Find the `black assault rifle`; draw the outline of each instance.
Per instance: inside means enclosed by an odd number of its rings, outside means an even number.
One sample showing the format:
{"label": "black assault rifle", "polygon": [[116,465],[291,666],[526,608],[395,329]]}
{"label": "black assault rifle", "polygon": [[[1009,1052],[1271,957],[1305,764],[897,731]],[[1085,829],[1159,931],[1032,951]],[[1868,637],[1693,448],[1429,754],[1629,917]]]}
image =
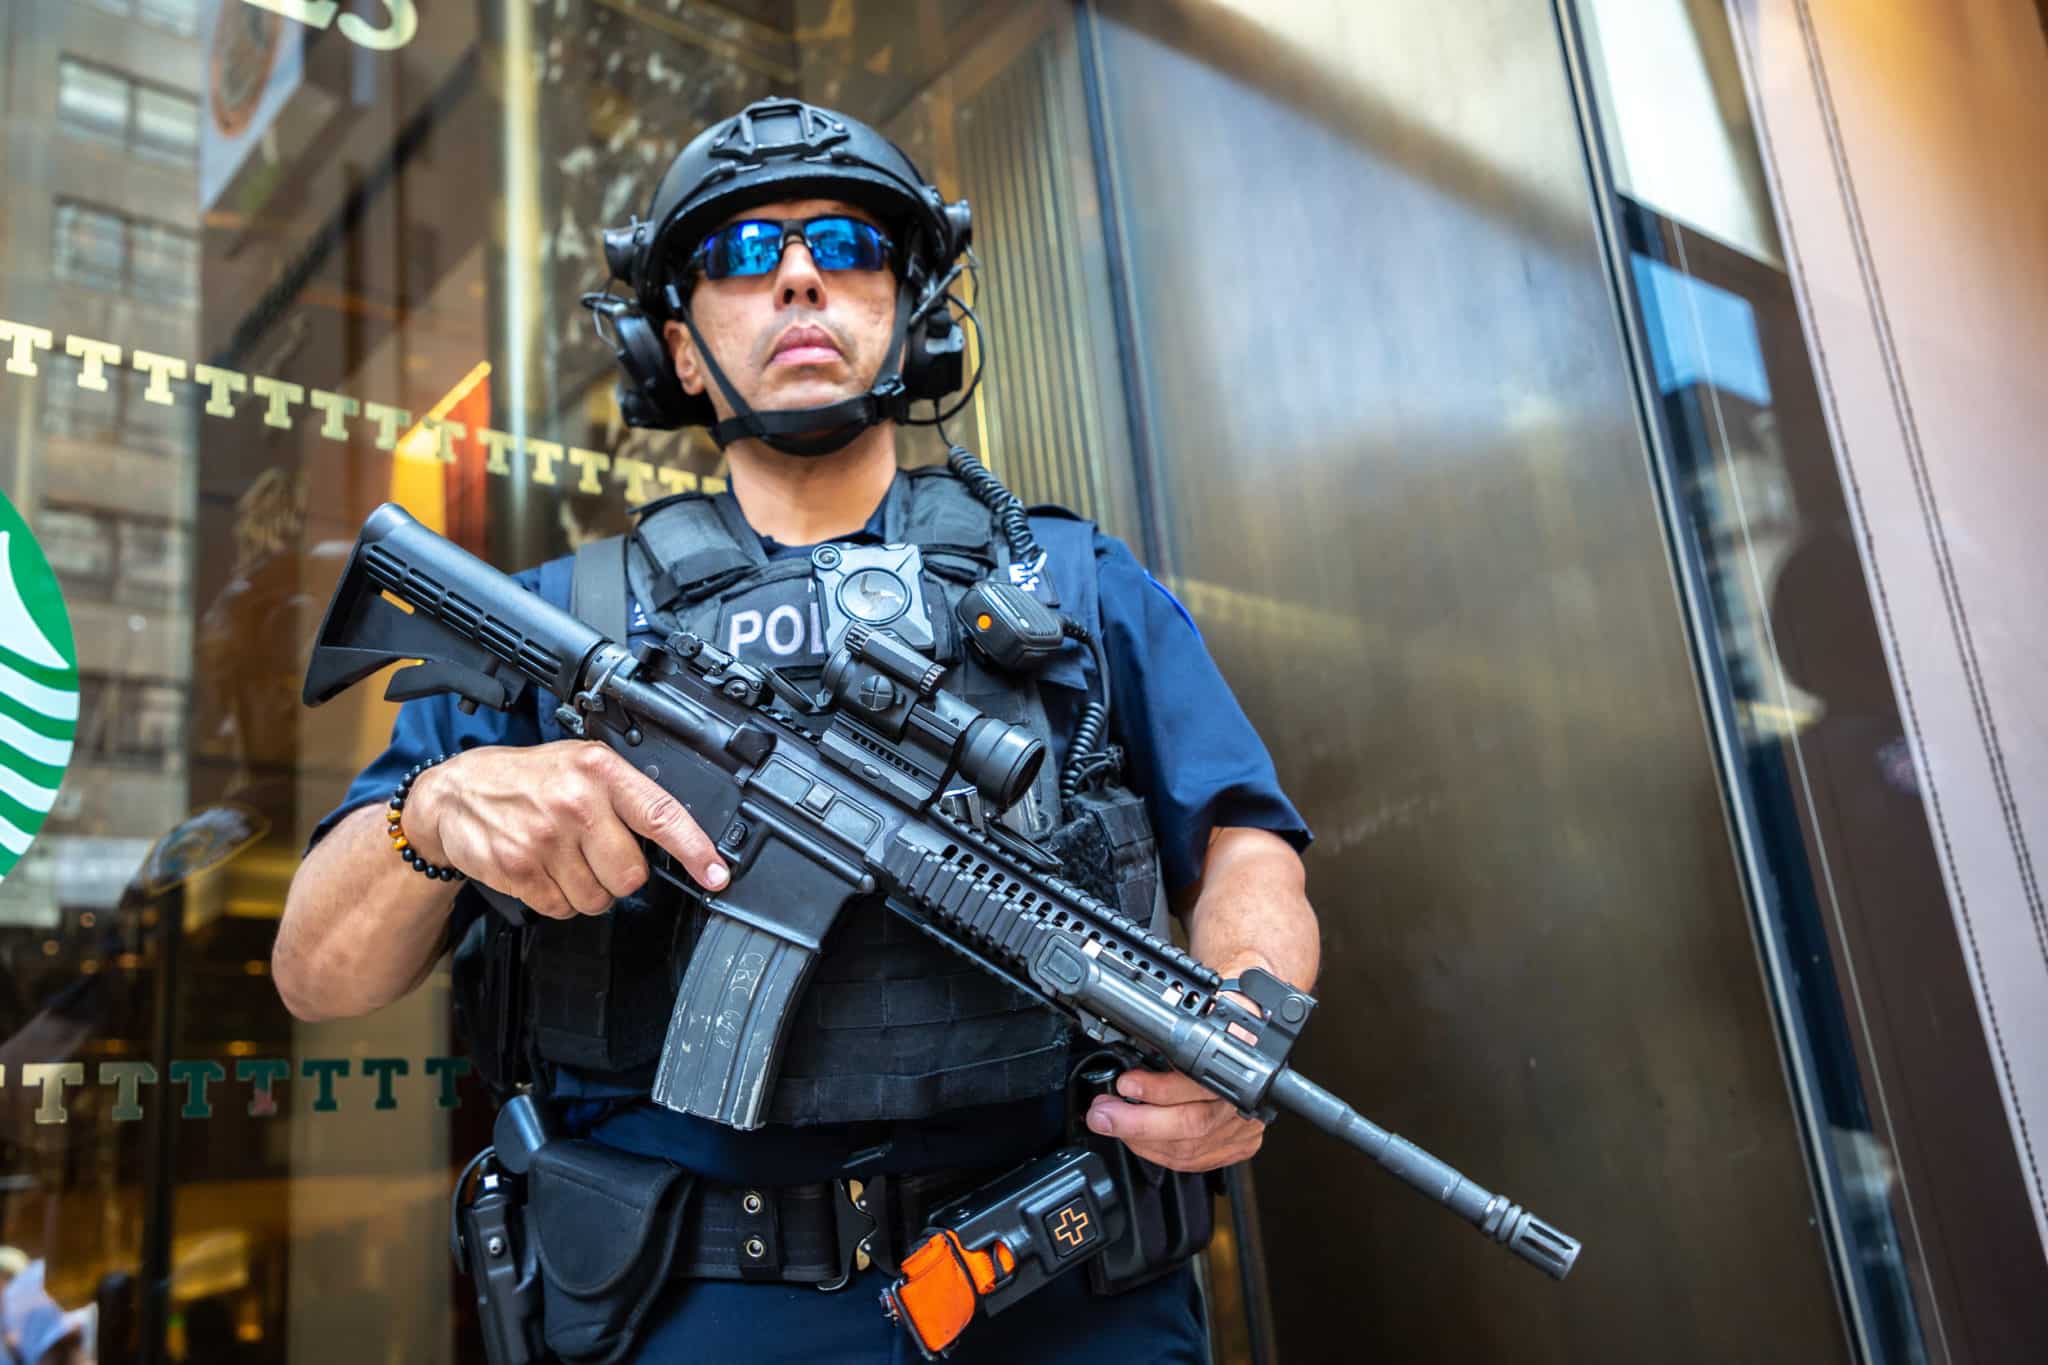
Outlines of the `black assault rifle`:
{"label": "black assault rifle", "polygon": [[[882,892],[890,908],[977,965],[1053,1009],[1134,1065],[1175,1067],[1253,1117],[1292,1112],[1366,1153],[1393,1174],[1557,1279],[1571,1270],[1581,1244],[1363,1116],[1286,1064],[1316,1000],[1260,969],[1228,980],[1057,875],[1058,860],[994,819],[1029,789],[1046,754],[1038,739],[940,689],[941,668],[888,634],[851,627],[823,675],[829,705],[685,632],[630,651],[387,504],[368,517],[316,639],[302,696],[316,706],[394,661],[421,660],[391,678],[389,700],[453,692],[463,708],[511,709],[532,685],[564,700],[554,712],[568,733],[605,743],[680,801],[715,842],[732,875],[722,892],[705,894],[657,846],[646,849],[652,871],[701,899],[708,911],[670,1021],[652,1096],[667,1107],[743,1129],[756,1127],[776,1076],[786,1027],[835,918],[852,897]],[[499,910],[518,918],[518,902],[485,890]]]}

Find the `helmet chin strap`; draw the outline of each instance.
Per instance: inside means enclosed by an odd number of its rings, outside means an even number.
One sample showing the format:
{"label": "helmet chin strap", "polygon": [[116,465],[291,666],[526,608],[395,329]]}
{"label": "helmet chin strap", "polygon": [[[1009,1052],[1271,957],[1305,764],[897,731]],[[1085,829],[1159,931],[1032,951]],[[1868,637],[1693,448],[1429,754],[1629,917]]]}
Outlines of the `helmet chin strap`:
{"label": "helmet chin strap", "polygon": [[888,357],[873,386],[865,394],[810,408],[757,412],[741,397],[708,348],[674,285],[668,290],[671,311],[684,323],[709,373],[735,415],[710,426],[709,433],[721,451],[735,440],[756,439],[782,453],[803,457],[823,456],[843,448],[871,426],[907,415],[909,403],[900,373],[900,361],[912,314],[911,285],[907,279],[899,285]]}

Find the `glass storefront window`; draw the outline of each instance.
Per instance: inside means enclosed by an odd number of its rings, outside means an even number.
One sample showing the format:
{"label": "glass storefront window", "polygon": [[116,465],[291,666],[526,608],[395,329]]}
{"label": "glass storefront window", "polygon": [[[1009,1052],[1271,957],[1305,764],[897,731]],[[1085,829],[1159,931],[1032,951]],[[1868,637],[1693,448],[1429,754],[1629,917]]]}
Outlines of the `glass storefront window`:
{"label": "glass storefront window", "polygon": [[[446,1362],[481,1359],[474,1296],[445,1253],[448,1189],[492,1131],[441,961],[404,999],[363,1019],[296,1020],[268,975],[279,914],[310,832],[392,731],[380,683],[312,710],[300,698],[310,643],[363,518],[386,500],[502,569],[529,568],[629,526],[629,509],[670,494],[724,491],[730,465],[704,431],[627,427],[611,348],[578,301],[607,282],[601,232],[638,214],[678,147],[749,100],[789,92],[872,121],[975,213],[970,360],[988,379],[945,429],[903,432],[900,463],[935,464],[958,438],[1031,501],[1058,501],[1126,540],[1194,619],[1320,837],[1307,859],[1329,956],[1305,1068],[1395,1127],[1586,1235],[1591,1253],[1563,1296],[1473,1252],[1469,1234],[1294,1123],[1277,1126],[1204,1268],[1218,1359],[1675,1359],[1916,1360],[1929,1251],[1904,1210],[1917,1171],[1872,1098],[1887,1055],[1842,1006],[1874,931],[1825,905],[1817,748],[1888,783],[1845,837],[1910,846],[1909,782],[1871,676],[1789,656],[1777,622],[1842,569],[1839,516],[1757,165],[1716,47],[1680,43],[1702,5],[1591,4],[1610,66],[1596,106],[1659,105],[1618,142],[1614,261],[1587,213],[1587,136],[1547,8],[1182,0],[516,0],[478,4],[97,0],[10,7],[0,19],[9,211],[0,224],[0,477],[60,587],[75,645],[70,676],[1,656],[0,759],[44,780],[50,810],[0,886],[0,1239],[39,1260],[58,1304],[93,1309],[100,1362]],[[1612,328],[1617,287],[1628,291],[1638,367]],[[1667,570],[1685,559],[1697,620],[1674,609]],[[0,832],[28,821],[0,785]],[[1498,1305],[1447,1321],[1444,1298]],[[1643,409],[1661,480],[1644,479]]]}
{"label": "glass storefront window", "polygon": [[1678,588],[1694,616],[1704,702],[1723,755],[1726,802],[1784,1041],[1788,1086],[1806,1116],[1808,1160],[1848,1327],[1865,1360],[1948,1360],[1996,1314],[1998,1268],[2035,1239],[2019,1217],[1960,1236],[1937,1210],[1967,1201],[1982,1209],[2009,1206],[2002,1184],[2019,1178],[1957,934],[1832,435],[1835,422],[1808,351],[1799,282],[1790,274],[1728,12],[1682,0],[1585,0],[1565,8],[1564,32],[1585,62],[1588,133],[1623,321],[1634,348],[1652,471],[1666,501]]}

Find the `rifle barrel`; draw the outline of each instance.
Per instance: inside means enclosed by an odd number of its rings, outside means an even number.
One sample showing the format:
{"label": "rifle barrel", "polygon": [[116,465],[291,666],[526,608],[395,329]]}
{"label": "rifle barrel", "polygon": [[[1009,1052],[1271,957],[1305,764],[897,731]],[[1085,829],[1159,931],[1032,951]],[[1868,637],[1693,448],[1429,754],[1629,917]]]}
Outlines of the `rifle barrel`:
{"label": "rifle barrel", "polygon": [[1556,1279],[1565,1278],[1577,1260],[1582,1244],[1511,1202],[1482,1188],[1434,1156],[1397,1135],[1375,1125],[1343,1101],[1289,1067],[1277,1073],[1267,1097],[1274,1106],[1292,1113],[1365,1153],[1406,1184],[1462,1216],[1494,1240]]}

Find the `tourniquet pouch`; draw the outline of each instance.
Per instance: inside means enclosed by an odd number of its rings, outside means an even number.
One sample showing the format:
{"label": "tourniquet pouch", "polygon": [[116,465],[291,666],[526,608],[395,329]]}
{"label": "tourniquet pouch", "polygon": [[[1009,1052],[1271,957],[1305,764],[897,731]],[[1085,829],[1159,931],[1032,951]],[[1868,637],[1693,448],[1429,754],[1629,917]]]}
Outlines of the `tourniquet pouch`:
{"label": "tourniquet pouch", "polygon": [[546,1346],[571,1365],[608,1365],[622,1358],[631,1348],[667,1277],[676,1251],[695,1178],[692,1173],[669,1162],[620,1151],[587,1140],[567,1139],[547,1142],[532,1155],[528,1176],[528,1227],[537,1244],[543,1284],[543,1335]]}

